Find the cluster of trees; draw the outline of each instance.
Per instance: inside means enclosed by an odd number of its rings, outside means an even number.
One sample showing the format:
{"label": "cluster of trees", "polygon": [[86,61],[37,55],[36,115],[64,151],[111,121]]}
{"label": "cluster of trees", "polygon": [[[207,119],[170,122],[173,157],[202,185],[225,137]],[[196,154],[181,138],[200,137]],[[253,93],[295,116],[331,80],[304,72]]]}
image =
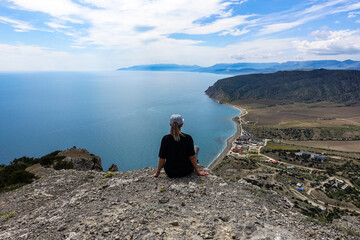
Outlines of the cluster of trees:
{"label": "cluster of trees", "polygon": [[324,184],[326,191],[326,195],[330,198],[342,201],[350,202],[352,203],[358,207],[360,207],[360,191],[359,191],[355,188],[348,186],[347,188],[343,189],[339,188],[335,188],[332,186],[325,186],[325,184]]}
{"label": "cluster of trees", "polygon": [[336,164],[330,165],[326,167],[327,173],[330,175],[334,175],[337,173],[341,174],[344,178],[348,179],[354,184],[356,188],[360,189],[360,178],[359,174],[360,170],[360,163],[353,162],[357,160],[349,160],[342,164],[340,165]]}
{"label": "cluster of trees", "polygon": [[32,182],[35,177],[35,175],[29,172],[25,171],[26,168],[32,164],[28,163],[33,159],[29,158],[23,157],[24,162],[18,159],[14,159],[16,160],[15,164],[13,161],[10,165],[6,166],[2,166],[0,169],[0,192],[1,192],[14,189],[18,187]]}
{"label": "cluster of trees", "polygon": [[248,131],[258,138],[263,138],[280,139],[293,140],[291,139],[302,140],[308,140],[313,139],[314,135],[314,129],[312,128],[281,128],[263,127],[251,126],[247,125],[249,126],[244,126],[246,129]]}
{"label": "cluster of trees", "polygon": [[47,167],[53,166],[56,169],[69,169],[73,168],[73,164],[63,160],[65,157],[56,155],[61,151],[56,151],[51,153],[40,158],[31,158],[25,156],[14,160],[8,165],[0,165],[0,192],[12,190],[19,187],[32,182],[35,178],[35,175],[27,171],[26,172],[26,168],[35,164],[40,163],[42,166]]}
{"label": "cluster of trees", "polygon": [[282,160],[286,162],[291,163],[299,164],[304,166],[317,168],[321,169],[328,165],[328,163],[326,162],[321,162],[320,160],[312,159],[311,160],[311,155],[307,154],[304,154],[300,156],[294,154],[299,151],[297,150],[292,150],[272,149],[266,149],[264,153],[268,153],[276,155],[276,157],[280,157],[281,159]]}

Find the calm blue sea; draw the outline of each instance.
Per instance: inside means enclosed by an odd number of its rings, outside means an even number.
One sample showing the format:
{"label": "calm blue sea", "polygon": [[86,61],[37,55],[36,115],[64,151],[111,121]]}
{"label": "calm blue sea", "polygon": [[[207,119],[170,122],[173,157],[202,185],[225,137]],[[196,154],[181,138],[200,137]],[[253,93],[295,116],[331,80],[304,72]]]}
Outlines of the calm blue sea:
{"label": "calm blue sea", "polygon": [[198,73],[160,72],[117,72],[45,72],[0,73],[0,163],[7,164],[12,160],[23,156],[40,157],[53,151],[66,149],[74,146],[88,149],[91,153],[101,156],[104,170],[113,163],[117,164],[121,171],[133,170],[151,166],[156,166],[158,161],[158,152],[162,136],[169,133],[169,118],[171,114],[176,113],[182,114],[185,120],[183,131],[193,136],[195,144],[200,146],[199,160],[202,165],[209,165],[225,146],[226,139],[234,133],[236,128],[231,118],[239,114],[239,110],[223,105],[218,104],[206,96],[204,91],[217,80],[226,76]]}

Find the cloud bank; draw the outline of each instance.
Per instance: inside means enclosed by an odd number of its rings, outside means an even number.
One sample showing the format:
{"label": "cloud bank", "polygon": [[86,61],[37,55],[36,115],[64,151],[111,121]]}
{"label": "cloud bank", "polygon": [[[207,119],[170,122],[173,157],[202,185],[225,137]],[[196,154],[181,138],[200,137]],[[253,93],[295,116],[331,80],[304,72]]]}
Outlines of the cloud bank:
{"label": "cloud bank", "polygon": [[[62,59],[66,56],[58,53],[66,53],[74,59],[82,59],[82,56],[88,56],[89,65],[93,70],[93,64],[114,68],[136,64],[169,63],[209,65],[220,62],[250,61],[261,62],[333,58],[344,59],[350,57],[359,59],[359,30],[355,27],[347,28],[340,24],[346,20],[358,25],[360,5],[356,0],[305,1],[295,4],[283,3],[291,6],[286,10],[270,11],[258,8],[262,4],[270,4],[270,1],[252,0],[176,0],[170,1],[160,0],[32,0],[3,0],[5,10],[0,18],[0,24],[10,26],[15,32],[30,34],[34,31],[34,38],[27,39],[19,37],[15,45],[9,41],[1,42],[4,50],[18,49],[18,55],[23,54],[25,59],[30,59],[26,49],[36,48],[43,53],[36,56],[49,60],[50,56]],[[42,32],[62,44],[47,46],[42,39],[36,39],[36,32]],[[342,21],[336,20],[337,30],[331,30],[327,18],[344,14]],[[313,29],[312,22],[326,30]],[[80,70],[83,63],[78,63]],[[0,58],[4,59],[4,53]]]}

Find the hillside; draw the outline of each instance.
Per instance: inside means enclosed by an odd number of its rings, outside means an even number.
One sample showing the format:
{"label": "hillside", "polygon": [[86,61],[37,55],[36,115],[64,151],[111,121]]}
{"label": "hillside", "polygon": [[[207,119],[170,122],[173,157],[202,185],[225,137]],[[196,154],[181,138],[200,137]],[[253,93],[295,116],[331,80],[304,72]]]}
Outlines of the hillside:
{"label": "hillside", "polygon": [[205,67],[194,65],[161,64],[139,65],[133,66],[126,68],[120,68],[116,70],[121,71],[174,71],[197,72],[201,72],[221,74],[239,74],[262,73],[272,73],[281,70],[310,70],[323,68],[327,69],[336,70],[360,70],[360,61],[344,60],[346,61],[326,60],[319,60],[317,61],[290,61],[282,63],[272,62],[274,63],[219,63],[209,67]]}
{"label": "hillside", "polygon": [[350,104],[360,103],[360,71],[352,70],[330,70],[320,69],[309,71],[280,71],[275,73],[265,74],[253,74],[236,76],[219,80],[212,86],[206,90],[206,94],[212,98],[222,102],[234,102],[238,100],[250,99],[257,100],[278,100],[290,102],[317,102],[321,101]]}
{"label": "hillside", "polygon": [[13,191],[0,194],[0,239],[288,239],[356,239],[356,236],[352,236],[336,229],[334,225],[326,225],[318,224],[297,212],[289,201],[285,198],[272,191],[263,190],[242,180],[232,183],[228,183],[213,174],[206,177],[191,176],[177,179],[170,179],[162,172],[159,178],[147,177],[156,170],[152,167],[146,169],[123,173],[117,172],[110,174],[93,170],[89,171],[62,170],[54,171],[23,187]]}

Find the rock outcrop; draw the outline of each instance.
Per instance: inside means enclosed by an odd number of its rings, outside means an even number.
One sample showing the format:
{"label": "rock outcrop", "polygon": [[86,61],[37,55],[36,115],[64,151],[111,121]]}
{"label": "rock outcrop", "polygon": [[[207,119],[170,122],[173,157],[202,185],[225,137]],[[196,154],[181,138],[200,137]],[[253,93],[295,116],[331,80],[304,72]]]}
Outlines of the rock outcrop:
{"label": "rock outcrop", "polygon": [[85,149],[73,147],[73,148],[62,151],[57,154],[57,156],[62,156],[66,157],[62,160],[72,163],[75,170],[80,170],[84,171],[91,170],[97,170],[102,171],[103,169],[102,170],[101,158],[92,154],[91,154]]}
{"label": "rock outcrop", "polygon": [[0,194],[0,239],[163,239],[322,239],[355,239],[357,237],[349,236],[330,225],[320,225],[309,220],[304,216],[294,210],[292,204],[285,198],[272,191],[266,191],[243,180],[233,183],[228,183],[214,175],[199,177],[195,175],[176,179],[170,179],[163,173],[157,178],[152,178],[148,176],[155,172],[155,168],[147,168],[124,173],[116,172],[112,174],[96,171],[59,170],[43,177],[28,185],[16,190]]}
{"label": "rock outcrop", "polygon": [[117,165],[116,164],[112,164],[109,168],[108,171],[114,172],[119,171]]}

